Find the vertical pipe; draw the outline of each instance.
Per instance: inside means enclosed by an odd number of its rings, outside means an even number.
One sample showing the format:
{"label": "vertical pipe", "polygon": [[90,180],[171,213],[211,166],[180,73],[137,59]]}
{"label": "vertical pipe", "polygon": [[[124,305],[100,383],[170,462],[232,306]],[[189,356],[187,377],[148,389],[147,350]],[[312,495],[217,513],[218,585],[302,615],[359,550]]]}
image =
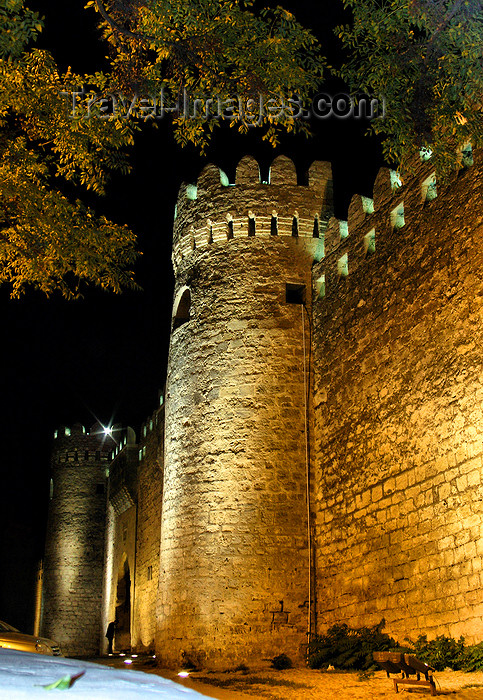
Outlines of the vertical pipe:
{"label": "vertical pipe", "polygon": [[310,642],[312,627],[312,551],[310,520],[310,474],[309,451],[308,411],[307,361],[306,346],[304,304],[301,305],[302,317],[302,332],[303,346],[304,368],[304,416],[305,438],[305,455],[306,477],[306,494],[307,516],[307,531],[308,553],[308,608],[307,631],[307,642]]}

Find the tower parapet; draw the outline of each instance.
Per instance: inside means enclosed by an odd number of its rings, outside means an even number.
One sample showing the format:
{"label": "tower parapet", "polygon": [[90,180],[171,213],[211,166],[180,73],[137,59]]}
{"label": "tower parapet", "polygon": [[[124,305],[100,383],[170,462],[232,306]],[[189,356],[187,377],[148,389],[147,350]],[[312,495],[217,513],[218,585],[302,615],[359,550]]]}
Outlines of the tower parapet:
{"label": "tower parapet", "polygon": [[212,164],[207,165],[200,175],[196,184],[183,184],[179,191],[174,228],[173,263],[176,269],[193,251],[218,243],[229,243],[238,238],[279,236],[296,237],[313,242],[311,246],[315,251],[317,241],[323,232],[332,211],[332,175],[330,163],[315,161],[308,171],[308,186],[297,185],[297,176],[293,162],[284,156],[278,156],[273,162],[270,169],[269,182],[261,182],[259,166],[254,158],[245,155],[237,166],[235,184],[230,185],[224,172]]}
{"label": "tower parapet", "polygon": [[401,236],[401,245],[406,231],[411,231],[421,215],[421,211],[438,196],[437,178],[432,161],[428,159],[414,164],[414,174],[404,182],[397,172],[388,168],[380,168],[374,184],[372,198],[354,193],[349,206],[347,220],[342,221],[333,217],[329,220],[323,235],[324,259],[320,258],[317,267],[318,281],[316,295],[321,296],[332,294],[344,277],[361,274],[368,261],[378,250],[386,247],[393,236]]}

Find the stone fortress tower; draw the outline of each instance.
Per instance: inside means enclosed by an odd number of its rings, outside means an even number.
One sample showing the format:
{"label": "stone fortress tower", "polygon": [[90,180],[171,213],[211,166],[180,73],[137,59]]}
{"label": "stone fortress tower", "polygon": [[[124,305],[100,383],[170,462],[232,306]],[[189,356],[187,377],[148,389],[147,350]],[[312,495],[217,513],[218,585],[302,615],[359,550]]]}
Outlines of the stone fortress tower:
{"label": "stone fortress tower", "polygon": [[261,658],[283,652],[298,656],[310,623],[311,592],[306,498],[311,415],[308,406],[311,269],[315,254],[322,255],[320,238],[332,210],[331,168],[327,163],[315,163],[310,170],[308,186],[298,186],[294,164],[286,157],[277,157],[270,170],[270,183],[261,183],[258,162],[246,156],[238,165],[235,185],[231,186],[217,167],[207,165],[195,185],[183,186],[178,199],[173,248],[176,288],[166,390],[165,466],[160,558],[161,562],[156,647],[163,663],[174,664],[182,660],[212,665],[242,658]]}
{"label": "stone fortress tower", "polygon": [[[353,196],[345,222],[331,216],[332,192],[330,165],[314,162],[305,185],[298,185],[292,161],[279,156],[272,164],[269,183],[260,182],[258,163],[248,156],[239,162],[234,186],[216,166],[206,166],[196,184],[181,186],[174,228],[173,257],[176,281],[166,392],[137,439],[129,432],[87,477],[71,436],[58,437],[54,461],[54,487],[45,568],[44,632],[60,640],[68,653],[88,653],[122,605],[122,629],[115,641],[116,650],[154,651],[162,664],[233,668],[242,663],[254,666],[282,652],[300,661],[308,637],[340,622],[356,628],[386,621],[386,631],[399,640],[419,634],[465,636],[467,642],[482,642],[483,593],[483,356],[483,155],[464,147],[460,168],[445,185],[438,184],[431,159],[424,153],[405,182],[385,167],[378,173],[372,197]],[[102,563],[86,545],[102,532],[107,513],[101,629],[90,612],[79,603],[101,589]],[[99,494],[99,512],[92,497],[108,459],[112,459],[107,496]],[[94,622],[87,636],[77,635],[86,618]],[[99,532],[92,531],[95,510]]]}
{"label": "stone fortress tower", "polygon": [[56,432],[51,464],[50,499],[44,564],[42,634],[58,641],[64,654],[73,655],[96,655],[99,650],[99,626],[102,598],[102,572],[104,557],[104,535],[106,515],[106,494],[107,476],[113,442],[103,431],[99,424],[95,424],[88,434],[82,425],[76,424],[71,428],[62,428]]}

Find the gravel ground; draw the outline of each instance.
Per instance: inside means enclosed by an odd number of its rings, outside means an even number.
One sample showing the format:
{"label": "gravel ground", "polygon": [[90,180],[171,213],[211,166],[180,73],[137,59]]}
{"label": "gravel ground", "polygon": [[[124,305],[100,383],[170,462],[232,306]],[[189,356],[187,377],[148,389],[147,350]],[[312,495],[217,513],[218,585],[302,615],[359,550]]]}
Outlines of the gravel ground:
{"label": "gravel ground", "polygon": [[[219,700],[375,700],[391,698],[412,699],[431,697],[429,688],[401,686],[398,695],[395,694],[392,679],[388,679],[384,671],[379,671],[367,679],[360,678],[358,673],[325,672],[304,668],[296,668],[280,671],[265,668],[248,672],[192,672],[188,678],[182,679],[177,676],[176,672],[156,667],[152,659],[142,658],[134,658],[130,668],[165,677],[209,697]],[[469,673],[447,671],[434,673],[438,696],[451,698],[453,700],[483,700],[483,672]],[[111,658],[95,659],[99,663],[120,668],[126,668],[122,658]]]}
{"label": "gravel ground", "polygon": [[[309,669],[291,669],[284,671],[267,670],[250,673],[233,672],[229,673],[192,673],[187,684],[200,692],[210,693],[212,697],[218,697],[220,700],[239,697],[264,700],[367,700],[395,697],[393,684],[382,670],[368,679],[360,679],[357,673],[322,672]],[[468,674],[448,671],[434,674],[438,695],[452,698],[454,700],[483,700],[483,672]],[[430,697],[430,690],[425,687],[400,687],[398,697],[417,698]],[[223,695],[223,690],[228,691],[231,695]]]}

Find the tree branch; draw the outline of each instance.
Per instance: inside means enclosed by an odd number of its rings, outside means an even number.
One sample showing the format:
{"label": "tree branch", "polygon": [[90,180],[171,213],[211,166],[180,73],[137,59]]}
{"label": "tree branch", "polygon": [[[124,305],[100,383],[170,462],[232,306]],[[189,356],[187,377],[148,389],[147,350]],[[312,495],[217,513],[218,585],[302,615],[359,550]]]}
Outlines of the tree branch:
{"label": "tree branch", "polygon": [[[102,0],[95,0],[95,4],[100,14],[113,30],[126,37],[138,41],[145,42],[154,41],[154,37],[148,37],[141,34],[132,32],[118,24],[108,13],[103,4]],[[168,42],[172,46],[174,46],[174,42]]]}

